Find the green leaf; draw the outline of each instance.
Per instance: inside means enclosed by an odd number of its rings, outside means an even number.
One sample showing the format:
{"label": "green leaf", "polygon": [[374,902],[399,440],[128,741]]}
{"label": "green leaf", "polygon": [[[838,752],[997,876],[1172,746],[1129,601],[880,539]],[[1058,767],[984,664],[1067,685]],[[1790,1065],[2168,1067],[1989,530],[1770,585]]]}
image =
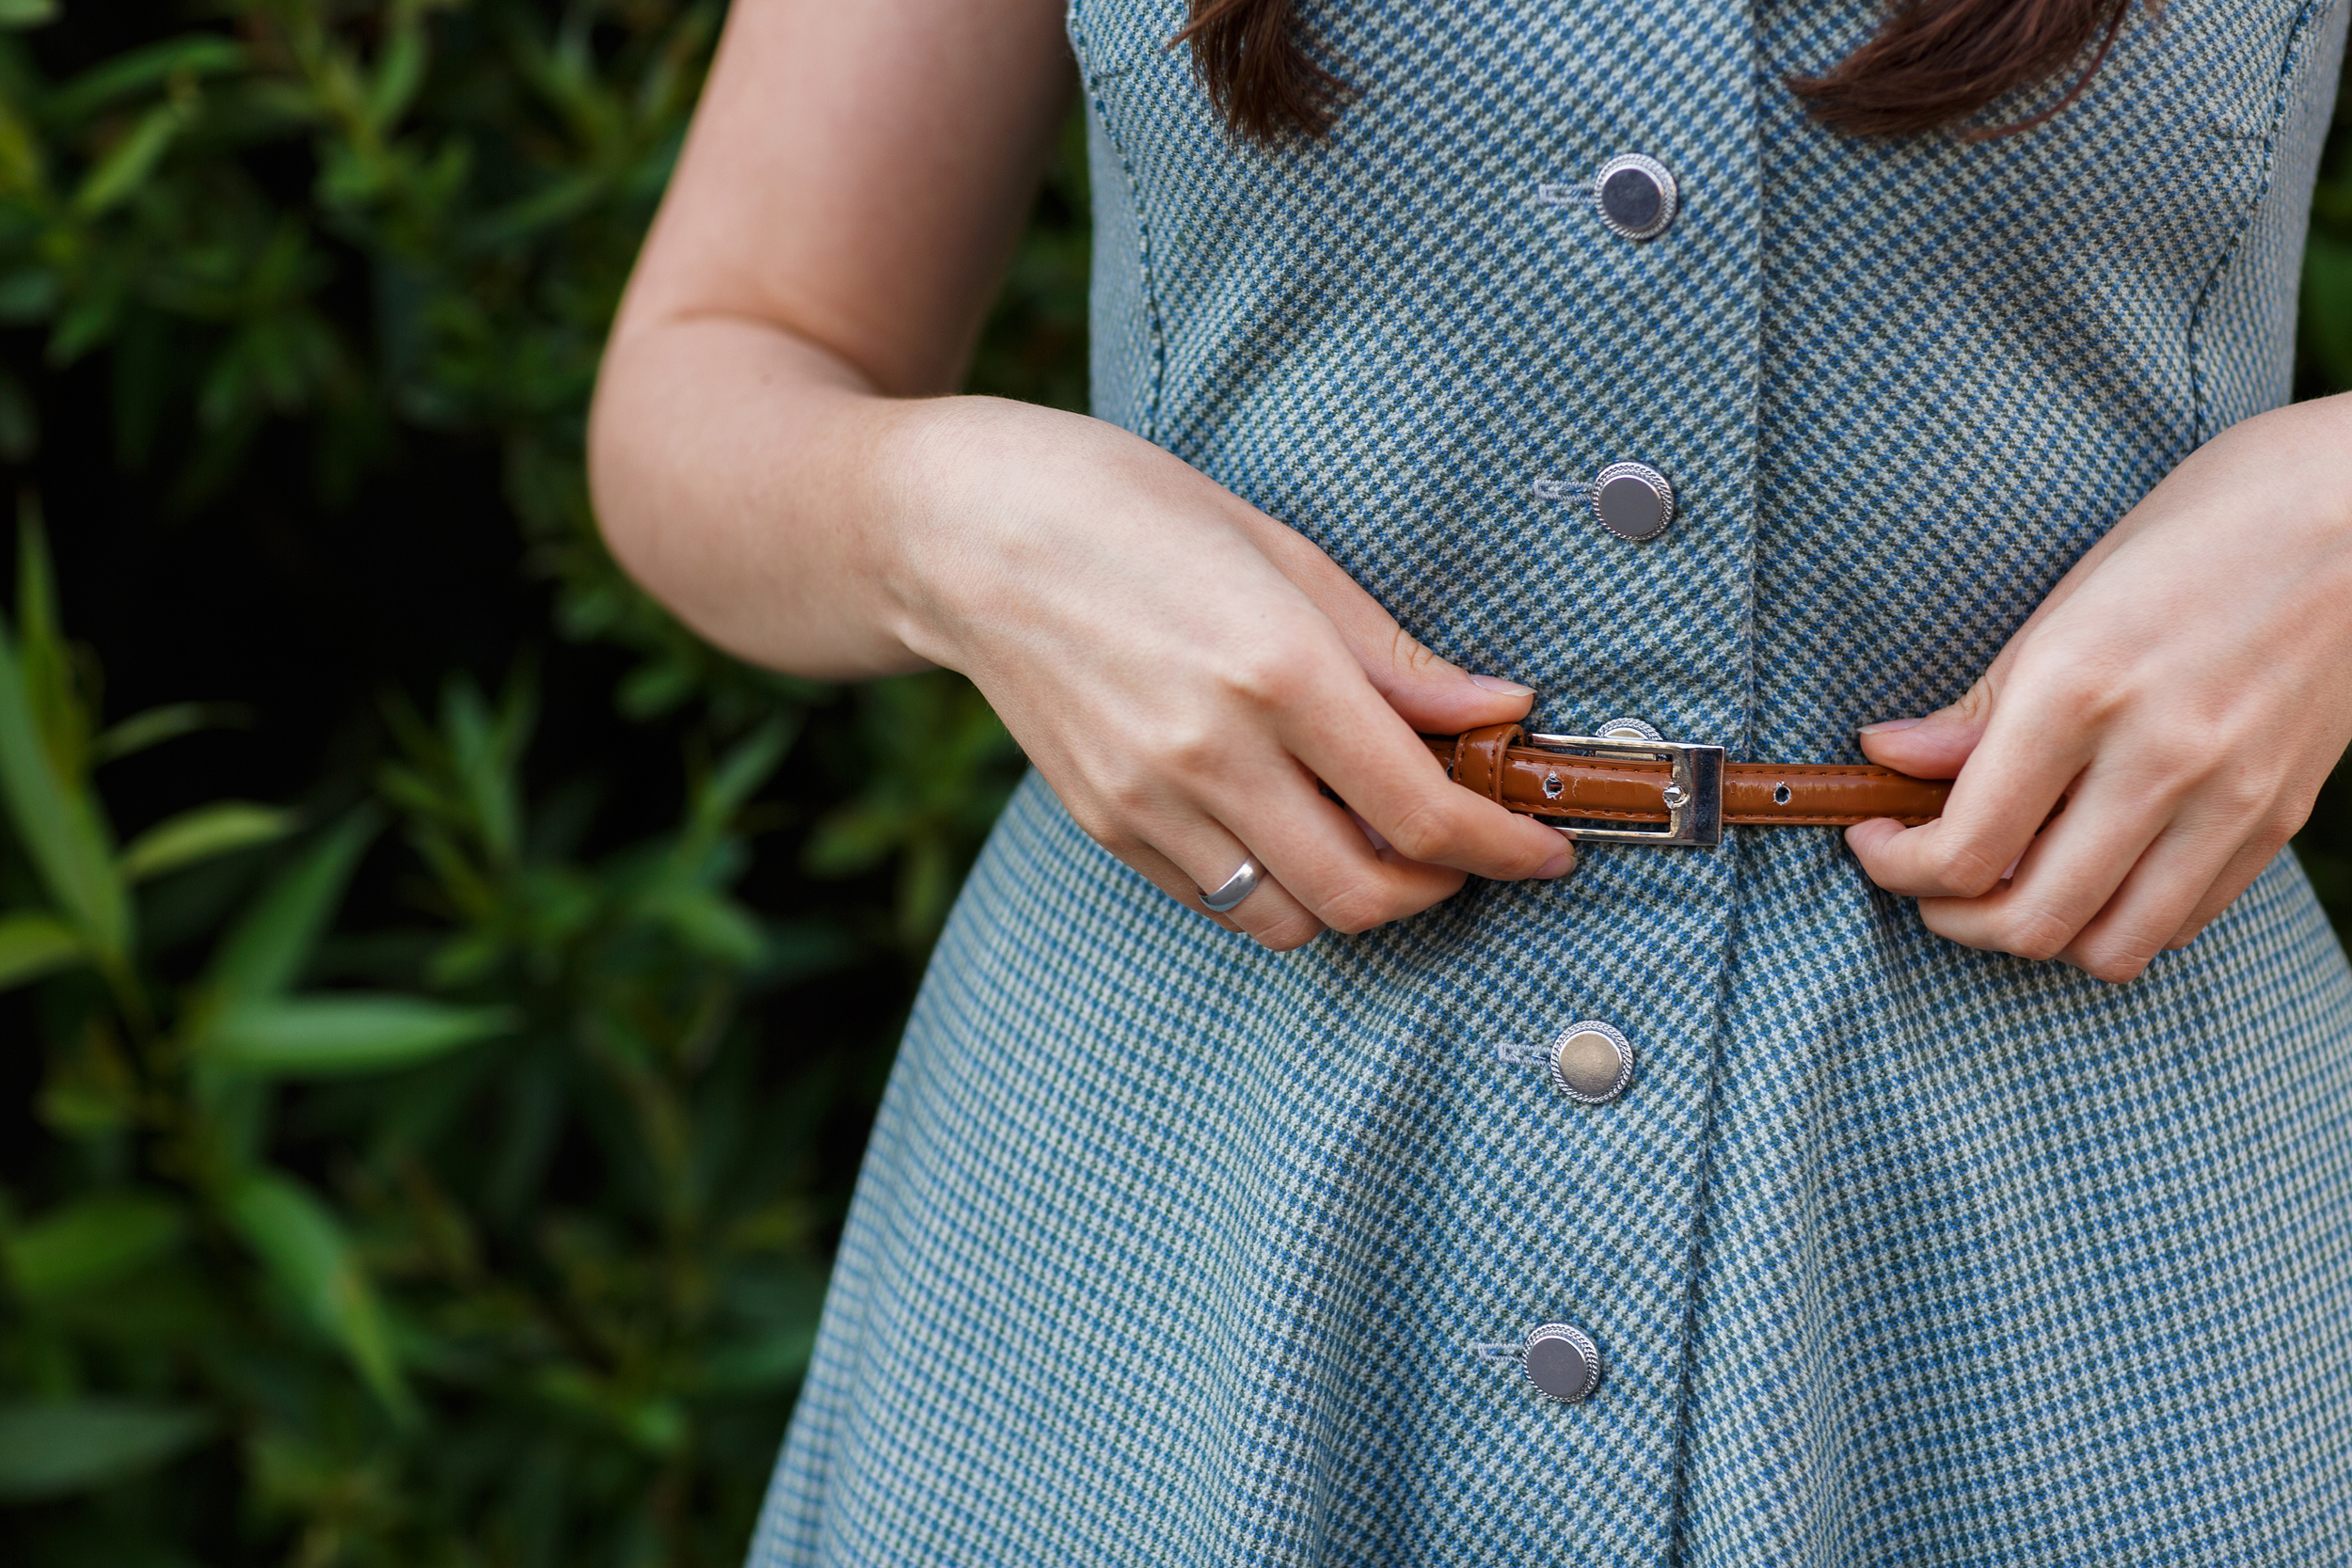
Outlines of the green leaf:
{"label": "green leaf", "polygon": [[59,14],[57,0],[0,0],[0,28],[30,28],[45,24],[56,20]]}
{"label": "green leaf", "polygon": [[73,208],[84,217],[97,216],[140,190],[189,117],[187,111],[175,102],[152,108],[108,152],[90,172],[73,197]]}
{"label": "green leaf", "polygon": [[903,841],[907,835],[908,813],[863,805],[850,805],[827,814],[816,825],[803,847],[803,863],[813,875],[828,879],[861,874],[884,861]]}
{"label": "green leaf", "polygon": [[398,1417],[413,1411],[379,1301],[363,1267],[331,1211],[307,1188],[280,1174],[264,1172],[246,1177],[229,1194],[226,1206],[230,1222],[314,1326],[339,1345],[371,1390]]}
{"label": "green leaf", "polygon": [[768,928],[762,942],[766,957],[754,979],[764,986],[780,989],[842,967],[856,958],[861,951],[857,940],[837,923],[818,917],[776,924]]}
{"label": "green leaf", "polygon": [[474,223],[463,237],[469,248],[487,250],[505,248],[539,236],[580,214],[607,194],[612,177],[604,170],[589,166],[553,179],[532,194],[490,214]]}
{"label": "green leaf", "polygon": [[292,866],[278,876],[220,945],[204,982],[220,999],[230,1002],[282,993],[295,982],[341,897],[358,859],[377,828],[374,814],[363,808],[348,816]]}
{"label": "green leaf", "polygon": [[694,811],[698,819],[722,821],[735,816],[780,765],[792,738],[795,726],[781,717],[762,724],[723,757],[696,800]]}
{"label": "green leaf", "polygon": [[91,716],[80,689],[75,659],[68,646],[61,625],[53,569],[37,498],[29,491],[20,498],[19,523],[18,643],[24,688],[42,740],[49,750],[52,766],[60,778],[79,781],[86,773]]}
{"label": "green leaf", "polygon": [[704,1391],[734,1395],[787,1387],[805,1373],[815,1347],[818,1324],[813,1313],[803,1321],[784,1325],[761,1338],[741,1343],[715,1346],[707,1355],[701,1373]]}
{"label": "green leaf", "polygon": [[543,1369],[533,1381],[537,1393],[559,1408],[606,1425],[652,1454],[675,1453],[685,1438],[690,1425],[685,1411],[675,1399],[645,1395],[573,1365]]}
{"label": "green leaf", "polygon": [[10,1237],[4,1249],[8,1275],[17,1291],[28,1300],[46,1302],[125,1277],[178,1244],[186,1231],[180,1209],[157,1198],[130,1194],[93,1196],[50,1213]]}
{"label": "green leaf", "polygon": [[667,924],[686,942],[713,958],[745,967],[758,965],[767,955],[766,937],[757,923],[737,904],[707,890],[690,887],[676,890],[653,899],[645,913]]}
{"label": "green leaf", "polygon": [[125,881],[135,883],[159,875],[284,836],[297,825],[294,814],[276,808],[234,800],[215,802],[175,816],[140,835],[123,852],[117,865]]}
{"label": "green leaf", "polygon": [[334,1076],[381,1071],[410,1066],[512,1031],[516,1019],[511,1008],[464,1007],[411,996],[350,994],[311,998],[257,999],[237,1003],[219,1014],[203,1033],[197,1050],[210,1063],[248,1072],[301,1076]]}
{"label": "green leaf", "polygon": [[426,57],[422,29],[410,13],[393,26],[379,55],[375,79],[370,87],[364,119],[371,132],[380,135],[409,107],[424,79]]}
{"label": "green leaf", "polygon": [[472,815],[471,824],[495,863],[510,863],[519,848],[521,811],[518,797],[518,765],[534,721],[534,707],[527,679],[514,680],[495,718],[471,682],[453,682],[444,695],[442,714],[451,762]]}
{"label": "green leaf", "polygon": [[238,726],[250,722],[247,710],[234,704],[179,704],[146,710],[101,733],[91,743],[90,754],[94,764],[117,760],[165,741],[207,729]]}
{"label": "green leaf", "polygon": [[[130,909],[92,797],[61,775],[36,716],[45,696],[61,701],[58,692],[36,692],[27,674],[35,661],[22,657],[5,616],[0,616],[0,788],[19,839],[50,895],[97,957],[120,963],[129,947]],[[45,556],[39,548],[38,527],[27,525],[22,532],[21,602],[30,610],[42,606],[47,579]],[[35,642],[28,629],[26,652]],[[60,669],[62,660],[43,660]]]}
{"label": "green leaf", "polygon": [[84,1400],[62,1402],[0,1405],[0,1497],[24,1500],[64,1495],[101,1486],[163,1464],[204,1439],[213,1429],[210,1417],[195,1409],[133,1401]]}
{"label": "green leaf", "polygon": [[84,957],[83,943],[71,928],[48,914],[22,913],[0,918],[0,990],[24,984],[73,964]]}
{"label": "green leaf", "polygon": [[638,666],[624,679],[615,693],[616,707],[628,718],[644,721],[664,717],[695,693],[699,673],[694,665],[679,657],[651,659]]}
{"label": "green leaf", "polygon": [[77,120],[114,101],[177,77],[199,77],[240,70],[247,60],[244,45],[216,34],[192,34],[164,40],[113,56],[50,94],[40,106],[44,118],[53,120]]}
{"label": "green leaf", "polygon": [[118,328],[126,300],[120,289],[103,286],[75,297],[53,324],[46,353],[49,364],[60,368],[71,366],[108,339]]}
{"label": "green leaf", "polygon": [[44,319],[55,308],[60,292],[58,276],[52,269],[39,266],[23,266],[0,275],[0,322],[26,323]]}

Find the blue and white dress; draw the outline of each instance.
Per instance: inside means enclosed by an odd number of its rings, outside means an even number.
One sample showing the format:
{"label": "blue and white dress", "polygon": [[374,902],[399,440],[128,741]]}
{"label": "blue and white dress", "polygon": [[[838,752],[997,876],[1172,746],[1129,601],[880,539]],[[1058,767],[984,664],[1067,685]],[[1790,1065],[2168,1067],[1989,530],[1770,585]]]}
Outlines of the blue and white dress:
{"label": "blue and white dress", "polygon": [[[1560,883],[1474,883],[1421,917],[1278,957],[1179,909],[1089,842],[1034,776],[1008,809],[938,948],[874,1132],[810,1373],[753,1550],[753,1564],[2306,1564],[2352,1562],[2352,976],[2296,863],[2284,855],[2202,937],[2128,985],[1950,944],[1867,881],[1833,829],[1729,830],[1720,848],[1596,848]],[[1809,123],[1784,78],[1831,66],[1877,25],[1876,0],[1309,2],[1305,20],[1359,94],[1327,139],[1268,150],[1232,140],[1170,38],[1184,0],[1076,0],[1070,22],[1090,110],[1096,209],[1095,406],[1303,531],[1436,650],[1537,688],[1536,727],[1580,732],[1624,715],[1743,758],[1853,761],[1856,726],[1952,701],[2081,552],[2201,441],[2288,397],[2298,261],[2348,0],[2176,0],[2131,22],[2085,101],[2013,139],[1852,139]],[[1630,151],[1665,166],[1681,198],[1669,230],[1637,243],[1552,191]],[[1613,1023],[1639,1059],[1622,1097],[1584,1107],[1518,1058],[1576,1019]],[[1641,544],[1607,532],[1565,486],[1623,459],[1670,477],[1678,515]],[[1493,1346],[1550,1322],[1588,1333],[1605,1368],[1589,1401],[1553,1403]]]}

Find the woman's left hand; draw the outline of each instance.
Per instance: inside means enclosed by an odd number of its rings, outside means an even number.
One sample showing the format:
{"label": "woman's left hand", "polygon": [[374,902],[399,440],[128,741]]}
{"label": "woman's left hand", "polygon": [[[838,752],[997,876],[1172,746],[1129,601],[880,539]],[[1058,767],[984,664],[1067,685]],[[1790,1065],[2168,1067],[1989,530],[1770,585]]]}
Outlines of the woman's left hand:
{"label": "woman's left hand", "polygon": [[[1916,776],[1957,780],[1943,817],[1914,830],[1883,818],[1849,828],[1846,838],[1874,883],[1917,899],[1928,928],[1967,946],[2071,963],[2106,981],[2132,980],[2165,948],[2185,946],[2251,882],[2307,819],[2318,790],[2352,737],[2352,394],[2280,408],[2231,428],[2185,460],[2066,575],[1961,701],[1923,719],[1888,721],[1860,732],[1872,761]],[[2036,833],[2062,798],[2065,810]]]}

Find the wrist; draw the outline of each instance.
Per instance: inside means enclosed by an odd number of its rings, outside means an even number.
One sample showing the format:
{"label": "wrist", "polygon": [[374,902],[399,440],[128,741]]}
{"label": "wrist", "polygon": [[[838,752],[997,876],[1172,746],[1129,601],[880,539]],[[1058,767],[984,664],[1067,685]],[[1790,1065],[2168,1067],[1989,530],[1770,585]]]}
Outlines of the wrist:
{"label": "wrist", "polygon": [[976,607],[991,596],[996,573],[988,538],[1009,498],[988,477],[1011,448],[1023,442],[1021,405],[989,397],[877,401],[865,467],[876,490],[869,515],[877,525],[863,531],[865,579],[879,597],[873,612],[881,626],[914,657],[948,668],[963,669],[962,636]]}
{"label": "wrist", "polygon": [[882,527],[872,531],[870,565],[882,622],[916,657],[969,673],[986,652],[977,640],[996,640],[1038,600],[1041,587],[1071,575],[1075,561],[1103,543],[1123,503],[1166,488],[1163,466],[1200,484],[1207,483],[1157,447],[1089,417],[993,397],[961,396],[888,404],[870,455]]}
{"label": "wrist", "polygon": [[2224,432],[2213,445],[2233,447],[2232,467],[2258,477],[2271,492],[2270,510],[2306,523],[2339,540],[2352,540],[2352,392],[2280,406],[2257,415]]}

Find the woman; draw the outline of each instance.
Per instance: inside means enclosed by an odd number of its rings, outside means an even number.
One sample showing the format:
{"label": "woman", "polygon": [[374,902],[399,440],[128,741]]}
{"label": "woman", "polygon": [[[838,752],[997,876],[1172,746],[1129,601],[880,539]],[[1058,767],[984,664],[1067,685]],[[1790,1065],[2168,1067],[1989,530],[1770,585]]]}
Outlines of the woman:
{"label": "woman", "polygon": [[[612,341],[594,425],[594,482],[612,547],[679,614],[747,659],[831,678],[944,664],[974,678],[1034,761],[943,938],[882,1111],[755,1562],[2343,1562],[2352,1484],[2352,978],[2285,844],[2352,732],[2352,401],[2284,404],[2300,243],[2344,29],[2345,0],[2233,0],[2126,14],[2106,0],[1928,0],[1885,21],[1871,1],[1438,7],[1203,0],[1193,35],[1174,0],[741,1]],[[1939,819],[1708,829],[1686,794],[1684,846],[1589,845],[1464,786],[1516,723],[1723,748],[1732,761],[1957,778]],[[1065,104],[1073,50],[1089,118],[1097,228],[1093,420],[950,393]]]}

